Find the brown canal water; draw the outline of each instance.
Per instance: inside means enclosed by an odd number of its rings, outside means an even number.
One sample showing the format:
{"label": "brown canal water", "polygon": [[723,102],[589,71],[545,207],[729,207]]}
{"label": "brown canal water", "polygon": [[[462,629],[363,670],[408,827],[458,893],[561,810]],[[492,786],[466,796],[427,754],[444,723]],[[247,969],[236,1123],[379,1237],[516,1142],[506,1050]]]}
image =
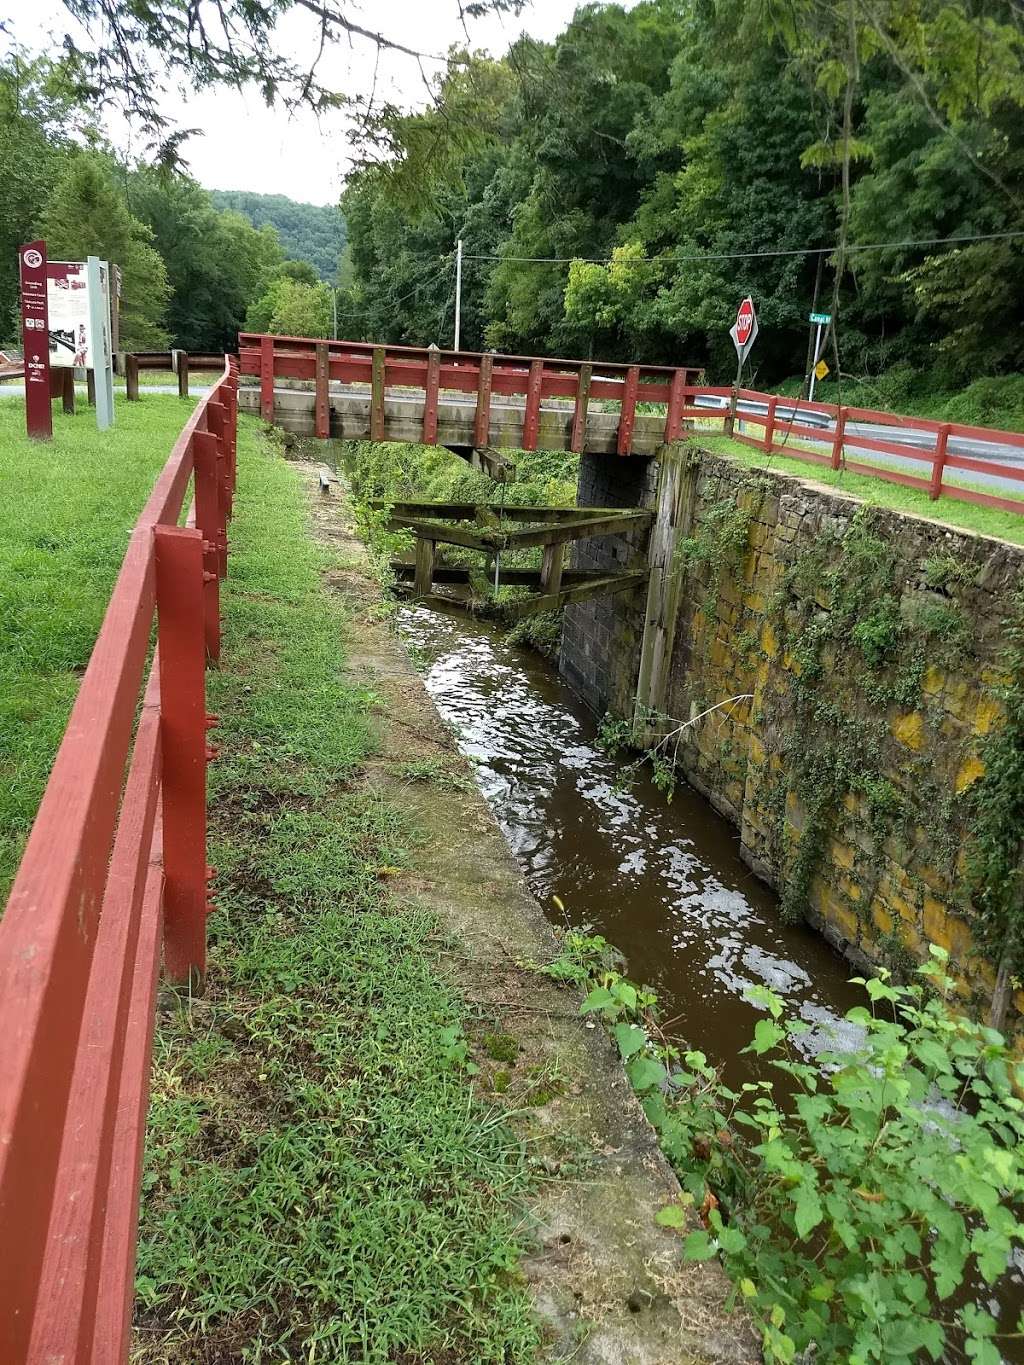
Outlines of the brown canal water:
{"label": "brown canal water", "polygon": [[682,782],[670,803],[648,778],[646,769],[624,786],[621,765],[599,747],[595,718],[534,650],[510,645],[496,629],[465,614],[412,605],[400,609],[401,632],[425,666],[424,681],[440,713],[452,726],[536,898],[553,922],[602,934],[627,957],[629,976],[657,991],[662,1019],[672,1034],[705,1052],[733,1084],[750,1078],[754,1068],[742,1054],[761,1012],[745,998],[750,986],[766,985],[783,997],[790,1012],[813,1026],[802,1039],[810,1051],[835,1043],[845,1034],[844,1011],[865,998],[849,981],[852,968],[808,927],[783,924],[775,895],[740,861],[738,832],[695,791]]}
{"label": "brown canal water", "polygon": [[[620,765],[598,745],[596,719],[534,650],[510,645],[499,631],[454,606],[450,611],[409,604],[399,610],[400,631],[422,668],[427,690],[475,767],[477,780],[536,896],[552,923],[602,934],[626,956],[630,977],[656,989],[665,1031],[706,1054],[734,1087],[765,1072],[744,1050],[762,1012],[745,997],[751,986],[766,985],[784,999],[788,1012],[813,1026],[800,1040],[809,1055],[858,1037],[842,1016],[852,1005],[865,1003],[863,989],[850,984],[851,966],[811,929],[783,923],[775,894],[740,860],[738,833],[701,795],[681,782],[670,804],[644,773],[623,788]],[[995,1315],[1003,1332],[1012,1333],[1024,1306],[1024,1257],[1015,1256],[996,1292],[970,1281],[955,1297],[954,1307],[973,1299]],[[1024,1363],[1024,1343],[1003,1342],[1003,1361]],[[943,1361],[963,1361],[955,1349]]]}

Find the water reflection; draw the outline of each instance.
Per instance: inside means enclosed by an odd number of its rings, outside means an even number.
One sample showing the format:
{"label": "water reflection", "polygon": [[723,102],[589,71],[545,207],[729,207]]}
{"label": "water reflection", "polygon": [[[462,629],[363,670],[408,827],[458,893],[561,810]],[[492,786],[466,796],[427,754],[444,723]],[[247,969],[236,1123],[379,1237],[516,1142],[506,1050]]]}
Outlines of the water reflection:
{"label": "water reflection", "polygon": [[754,1073],[741,1051],[751,1036],[758,1010],[744,997],[752,985],[768,985],[812,1026],[802,1045],[815,1051],[851,1036],[840,1015],[862,997],[848,984],[849,966],[809,929],[782,924],[776,898],[739,859],[737,832],[688,787],[679,791],[670,805],[644,776],[624,791],[619,785],[619,767],[595,744],[595,721],[546,664],[531,651],[510,646],[484,624],[411,605],[399,615],[403,634],[430,663],[424,680],[442,715],[451,723],[535,895],[553,918],[560,918],[551,898],[559,897],[571,926],[594,926],[627,955],[630,974],[656,988],[673,1031],[707,1053],[735,1083]]}

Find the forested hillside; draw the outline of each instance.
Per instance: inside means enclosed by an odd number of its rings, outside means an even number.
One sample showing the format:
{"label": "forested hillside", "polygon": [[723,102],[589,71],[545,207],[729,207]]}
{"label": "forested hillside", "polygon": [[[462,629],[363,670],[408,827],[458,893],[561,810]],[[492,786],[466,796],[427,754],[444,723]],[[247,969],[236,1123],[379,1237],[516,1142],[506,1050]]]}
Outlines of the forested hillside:
{"label": "forested hillside", "polygon": [[345,247],[345,222],[337,207],[298,203],[280,194],[263,194],[247,191],[227,191],[215,190],[210,193],[216,207],[242,213],[257,229],[269,224],[277,231],[282,247],[289,258],[307,261],[312,264],[322,280],[333,283],[337,276],[339,259]]}
{"label": "forested hillside", "polygon": [[[522,38],[500,62],[476,57],[453,60],[438,90],[439,107],[405,118],[388,111],[373,125],[364,163],[343,194],[351,264],[344,307],[348,331],[410,343],[451,342],[455,240],[465,241],[463,345],[513,351],[707,363],[718,377],[730,377],[735,363],[727,330],[744,293],[754,295],[762,326],[754,357],[758,382],[774,382],[806,365],[809,311],[814,301],[838,320],[826,357],[842,374],[876,379],[894,401],[916,382],[940,387],[1021,368],[1024,346],[1019,320],[1024,293],[1024,237],[1001,235],[1024,229],[1024,82],[1021,8],[992,0],[887,0],[886,4],[759,6],[736,0],[646,0],[627,12],[618,5],[584,7],[554,45]],[[956,245],[927,243],[949,237],[976,239]]]}

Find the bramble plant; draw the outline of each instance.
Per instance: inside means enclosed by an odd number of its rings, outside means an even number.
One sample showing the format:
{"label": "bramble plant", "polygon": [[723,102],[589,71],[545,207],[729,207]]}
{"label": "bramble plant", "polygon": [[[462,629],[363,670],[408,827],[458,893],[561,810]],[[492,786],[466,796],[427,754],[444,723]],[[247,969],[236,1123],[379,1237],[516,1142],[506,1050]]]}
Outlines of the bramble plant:
{"label": "bramble plant", "polygon": [[[870,1004],[847,1012],[854,1043],[808,1056],[808,1023],[785,1017],[783,1001],[763,987],[749,993],[765,1011],[748,1049],[784,1079],[785,1099],[767,1077],[730,1090],[700,1052],[683,1050],[661,1036],[654,1012],[656,996],[624,978],[603,939],[569,935],[566,952],[548,973],[590,987],[581,1010],[601,1016],[619,1047],[628,1075],[684,1187],[683,1198],[660,1212],[659,1222],[685,1230],[684,1255],[693,1261],[719,1256],[763,1337],[766,1361],[791,1362],[810,1346],[819,1361],[906,1363],[942,1357],[953,1346],[976,1365],[1000,1365],[997,1322],[976,1300],[1005,1273],[1013,1249],[1024,1244],[1024,1104],[1016,1094],[1024,1077],[1001,1034],[954,1012],[944,950],[934,947],[915,984],[897,987],[885,976],[861,979]],[[693,1208],[699,1209],[702,1225],[693,1229]]]}

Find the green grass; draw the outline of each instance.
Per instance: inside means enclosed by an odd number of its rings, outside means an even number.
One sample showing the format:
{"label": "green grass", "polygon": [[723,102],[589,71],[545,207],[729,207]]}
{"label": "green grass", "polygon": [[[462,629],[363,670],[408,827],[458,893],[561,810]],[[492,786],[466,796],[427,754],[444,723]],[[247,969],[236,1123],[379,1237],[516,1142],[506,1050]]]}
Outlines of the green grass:
{"label": "green grass", "polygon": [[[730,438],[709,433],[694,436],[694,444],[715,454],[725,454],[752,468],[769,469],[818,482],[858,497],[873,505],[921,515],[954,526],[1019,544],[1024,544],[1024,499],[1021,504],[1021,513],[1001,511],[945,497],[932,502],[926,493],[868,475],[855,474],[776,454],[769,456]],[[998,490],[1002,495],[1011,496],[1003,490]]]}
{"label": "green grass", "polygon": [[6,897],[124,553],[129,533],[192,407],[176,399],[156,396],[131,405],[118,401],[114,428],[98,433],[91,409],[68,418],[54,405],[54,440],[49,443],[30,442],[24,434],[24,405],[12,399],[0,402],[0,905]]}
{"label": "green grass", "polygon": [[265,446],[254,422],[243,421],[222,672],[211,681],[223,755],[211,770],[212,860],[217,866],[207,997],[166,1015],[157,1042],[138,1275],[140,1360],[148,1362],[400,1362],[404,1365],[508,1365],[533,1359],[536,1341],[527,1295],[517,1280],[518,1216],[527,1181],[523,1153],[497,1113],[475,1099],[466,1068],[462,1005],[434,968],[436,926],[427,915],[391,898],[387,884],[411,837],[382,798],[360,782],[360,766],[371,752],[373,696],[344,677],[345,610],[319,584],[326,557],[307,539],[301,493],[293,471]]}

